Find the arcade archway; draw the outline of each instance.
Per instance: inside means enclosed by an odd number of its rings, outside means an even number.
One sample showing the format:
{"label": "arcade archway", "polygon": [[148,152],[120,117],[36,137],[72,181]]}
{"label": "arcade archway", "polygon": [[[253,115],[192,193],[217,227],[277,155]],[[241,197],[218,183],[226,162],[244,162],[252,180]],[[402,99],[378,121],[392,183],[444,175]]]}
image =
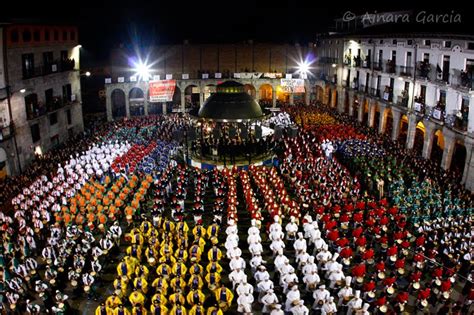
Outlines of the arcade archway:
{"label": "arcade archway", "polygon": [[433,139],[433,143],[430,158],[433,162],[439,166],[441,163],[445,144],[444,139],[443,133],[439,128],[434,134]]}
{"label": "arcade archway", "polygon": [[145,99],[143,90],[137,87],[135,87],[130,90],[129,95],[130,116],[139,116],[144,115],[144,105]]}
{"label": "arcade archway", "polygon": [[464,169],[466,156],[466,149],[464,143],[458,140],[455,145],[453,155],[451,161],[450,170],[456,173],[457,176],[462,177]]}
{"label": "arcade archway", "polygon": [[402,115],[401,119],[400,120],[400,126],[399,130],[400,130],[398,138],[398,141],[403,144],[405,144],[407,140],[408,124],[408,118],[406,115]]}
{"label": "arcade archway", "polygon": [[112,115],[113,119],[126,116],[126,104],[125,93],[123,90],[119,89],[114,89],[111,94]]}
{"label": "arcade archway", "polygon": [[422,154],[424,142],[425,132],[425,127],[422,121],[419,121],[416,127],[414,143],[413,149],[416,154],[416,155],[421,156]]}

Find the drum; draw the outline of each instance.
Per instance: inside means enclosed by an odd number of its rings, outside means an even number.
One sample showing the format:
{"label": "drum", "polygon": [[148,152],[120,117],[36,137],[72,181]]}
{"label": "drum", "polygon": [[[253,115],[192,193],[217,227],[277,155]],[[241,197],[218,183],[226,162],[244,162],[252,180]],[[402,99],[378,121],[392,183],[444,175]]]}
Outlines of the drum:
{"label": "drum", "polygon": [[16,304],[11,304],[10,307],[13,311],[14,310],[16,309]]}
{"label": "drum", "polygon": [[58,304],[58,308],[60,309],[64,309],[65,306],[64,303],[63,304],[62,302]]}
{"label": "drum", "polygon": [[46,262],[49,266],[50,265],[52,264],[52,260],[51,259],[47,259]]}
{"label": "drum", "polygon": [[383,272],[379,272],[378,274],[378,278],[381,279],[385,279],[385,273]]}
{"label": "drum", "polygon": [[39,295],[40,298],[42,298],[46,295],[45,294],[44,292],[40,292]]}
{"label": "drum", "polygon": [[350,265],[350,259],[346,258],[343,259],[343,264],[347,266]]}
{"label": "drum", "polygon": [[54,279],[52,279],[49,281],[52,286],[54,286],[56,282],[56,280]]}
{"label": "drum", "polygon": [[127,215],[126,217],[127,221],[131,221],[132,220],[132,216],[131,215]]}
{"label": "drum", "polygon": [[82,270],[81,268],[77,268],[76,271],[77,274],[81,274]]}
{"label": "drum", "polygon": [[90,286],[85,286],[84,289],[84,290],[87,294],[90,290]]}
{"label": "drum", "polygon": [[73,279],[72,281],[71,279],[71,284],[73,287],[77,287],[78,283],[77,281]]}
{"label": "drum", "polygon": [[107,255],[108,254],[108,250],[106,249],[104,250],[103,251],[103,255]]}
{"label": "drum", "polygon": [[[337,286],[342,286],[344,282],[342,281],[344,280],[340,280],[336,281],[336,283]],[[361,278],[362,280],[363,282],[363,278]]]}
{"label": "drum", "polygon": [[397,259],[398,258],[394,255],[392,256],[390,256],[390,261],[395,262]]}
{"label": "drum", "polygon": [[225,302],[221,301],[220,303],[219,301],[219,307],[222,309],[226,309],[227,307],[227,302]]}
{"label": "drum", "polygon": [[60,273],[64,272],[64,268],[63,267],[59,267],[58,270]]}
{"label": "drum", "polygon": [[25,276],[26,283],[27,282],[29,282],[31,278],[29,277],[31,276]]}
{"label": "drum", "polygon": [[386,290],[389,295],[392,295],[395,291],[395,289],[391,286],[386,289],[388,290]]}
{"label": "drum", "polygon": [[419,282],[415,282],[414,284],[413,282],[413,287],[416,291],[417,290],[420,288],[420,283]]}
{"label": "drum", "polygon": [[398,270],[397,270],[400,275],[401,275],[405,274],[405,270],[402,268],[398,268]]}
{"label": "drum", "polygon": [[400,312],[403,312],[405,308],[404,305],[405,304],[398,304],[399,306]]}
{"label": "drum", "polygon": [[152,266],[154,266],[156,261],[154,257],[151,257],[148,259],[148,263]]}
{"label": "drum", "polygon": [[455,278],[454,277],[450,277],[450,279],[451,283],[455,283]]}
{"label": "drum", "polygon": [[388,248],[388,244],[386,243],[382,243],[381,246],[382,248],[387,249]]}
{"label": "drum", "polygon": [[30,271],[31,275],[35,275],[36,274],[36,270],[34,269]]}
{"label": "drum", "polygon": [[427,307],[428,305],[428,304],[427,300],[423,300],[422,299],[421,304],[423,307]]}
{"label": "drum", "polygon": [[364,279],[363,277],[357,277],[356,280],[356,282],[360,284],[361,283],[363,283]]}
{"label": "drum", "polygon": [[447,292],[443,292],[442,295],[444,299],[449,299],[450,297],[450,292],[446,291]]}
{"label": "drum", "polygon": [[128,277],[125,275],[122,276],[122,281],[127,282],[128,282]]}
{"label": "drum", "polygon": [[118,296],[122,295],[121,294],[121,290],[119,289],[117,289],[113,292]]}
{"label": "drum", "polygon": [[211,284],[209,287],[210,290],[213,291],[217,289],[217,286],[215,284]]}
{"label": "drum", "polygon": [[375,299],[375,292],[374,291],[370,291],[369,293],[368,291],[368,296],[373,299],[374,297]]}
{"label": "drum", "polygon": [[441,286],[441,281],[438,277],[435,281],[435,283],[437,286]]}
{"label": "drum", "polygon": [[89,274],[93,277],[95,277],[96,276],[96,272],[93,271]]}
{"label": "drum", "polygon": [[372,265],[374,263],[374,259],[368,259],[367,262],[368,264]]}
{"label": "drum", "polygon": [[318,303],[319,306],[321,306],[325,303],[324,302],[323,300],[319,300]]}
{"label": "drum", "polygon": [[385,305],[383,305],[379,307],[380,312],[385,313],[387,312],[387,306]]}
{"label": "drum", "polygon": [[308,289],[311,291],[314,291],[316,288],[316,283],[312,283],[308,285]]}

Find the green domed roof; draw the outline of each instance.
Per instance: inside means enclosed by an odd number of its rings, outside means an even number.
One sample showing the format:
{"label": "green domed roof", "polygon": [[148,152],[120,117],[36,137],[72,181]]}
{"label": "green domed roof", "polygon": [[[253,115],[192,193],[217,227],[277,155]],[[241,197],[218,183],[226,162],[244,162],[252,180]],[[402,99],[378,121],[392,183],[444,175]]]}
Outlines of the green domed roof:
{"label": "green domed roof", "polygon": [[261,118],[264,114],[259,104],[249,94],[245,92],[244,85],[234,81],[227,81],[216,86],[216,92],[210,96],[199,110],[197,116],[200,118],[219,120],[230,119],[228,120],[241,119],[254,119]]}

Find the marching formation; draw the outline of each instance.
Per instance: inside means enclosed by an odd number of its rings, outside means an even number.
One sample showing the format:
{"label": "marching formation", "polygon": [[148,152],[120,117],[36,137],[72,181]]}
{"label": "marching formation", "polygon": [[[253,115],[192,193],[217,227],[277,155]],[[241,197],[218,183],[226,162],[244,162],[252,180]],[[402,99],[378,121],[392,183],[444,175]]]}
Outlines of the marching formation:
{"label": "marching formation", "polygon": [[53,171],[24,182],[24,187],[9,190],[10,199],[0,214],[2,249],[0,253],[0,308],[4,314],[73,314],[80,310],[98,315],[147,314],[339,314],[471,312],[474,298],[472,258],[472,226],[474,203],[472,196],[461,188],[456,177],[401,149],[399,145],[359,125],[348,117],[318,106],[283,106],[284,111],[266,122],[267,126],[289,126],[293,120],[300,126],[298,136],[272,140],[284,149],[275,153],[276,166],[251,166],[247,168],[197,169],[184,163],[181,156],[184,145],[173,141],[173,132],[189,125],[187,118],[174,115],[138,118],[104,125],[83,140],[66,160],[62,155]]}

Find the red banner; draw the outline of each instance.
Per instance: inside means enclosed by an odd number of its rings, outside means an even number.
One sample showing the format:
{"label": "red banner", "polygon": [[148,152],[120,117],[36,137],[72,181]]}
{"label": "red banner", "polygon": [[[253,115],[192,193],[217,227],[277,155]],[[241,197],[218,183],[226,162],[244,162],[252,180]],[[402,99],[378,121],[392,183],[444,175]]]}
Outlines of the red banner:
{"label": "red banner", "polygon": [[162,80],[158,81],[149,81],[149,88],[150,102],[167,102],[172,101],[176,85],[176,80]]}

